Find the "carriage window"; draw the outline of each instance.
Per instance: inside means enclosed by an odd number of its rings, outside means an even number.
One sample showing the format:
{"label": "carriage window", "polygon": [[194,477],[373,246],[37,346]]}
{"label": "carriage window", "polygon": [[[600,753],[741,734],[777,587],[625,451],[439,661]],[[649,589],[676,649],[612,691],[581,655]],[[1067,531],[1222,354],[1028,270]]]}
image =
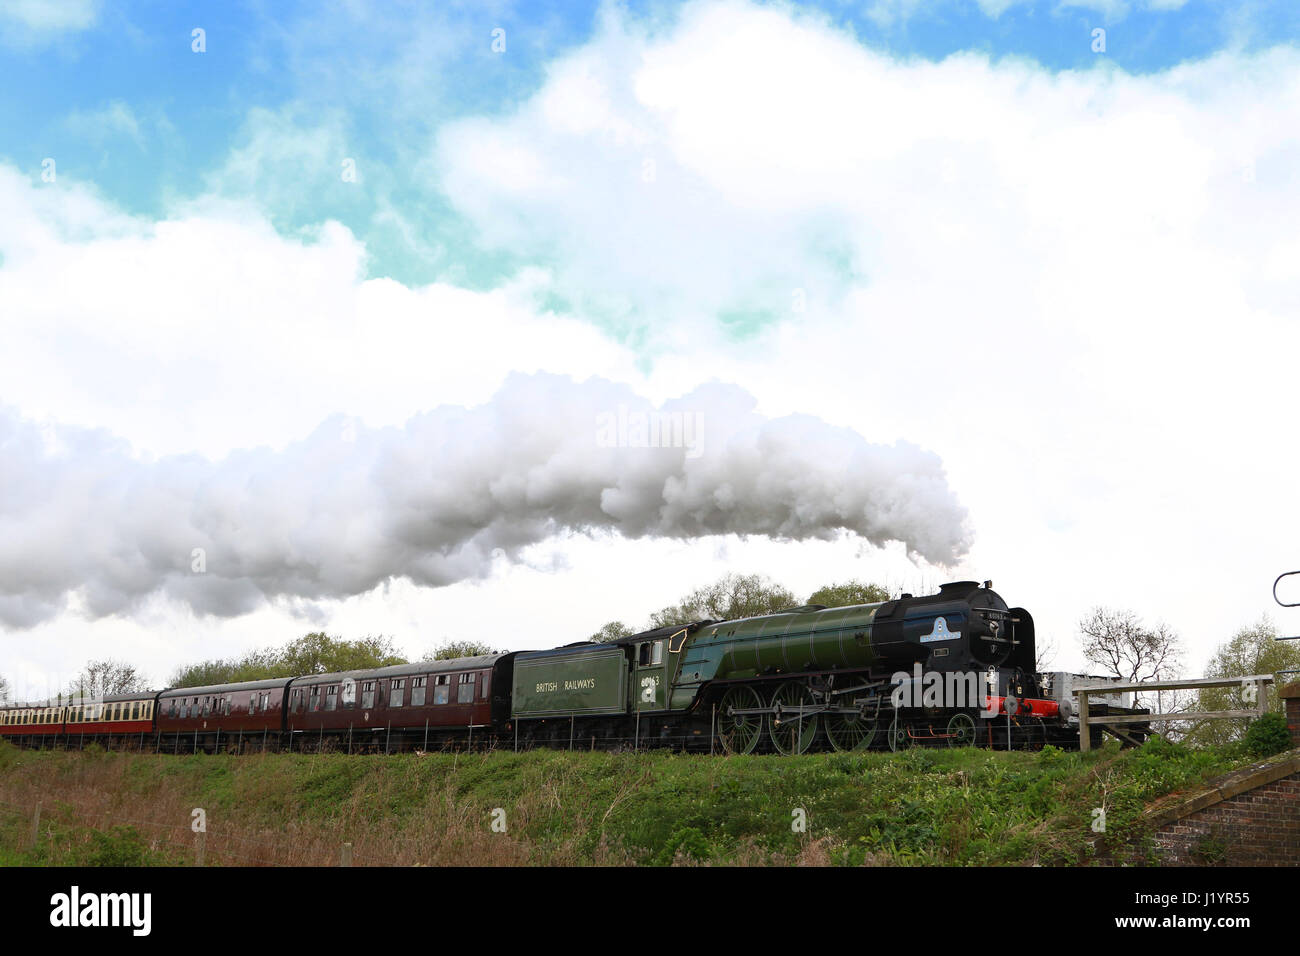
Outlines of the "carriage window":
{"label": "carriage window", "polygon": [[332,711],[337,708],[338,694],[338,689],[337,685],[332,685],[326,688],[326,695],[325,710]]}
{"label": "carriage window", "polygon": [[460,675],[458,687],[458,703],[471,703],[474,697],[475,681],[476,674],[472,673]]}
{"label": "carriage window", "polygon": [[424,706],[425,700],[427,677],[417,677],[412,679],[411,702],[411,706]]}
{"label": "carriage window", "polygon": [[389,706],[394,707],[402,707],[404,694],[404,679],[392,679],[390,687],[390,693]]}
{"label": "carriage window", "polygon": [[135,720],[139,717],[139,702],[132,702],[130,706],[130,719]]}
{"label": "carriage window", "polygon": [[320,685],[313,685],[310,690],[311,701],[310,708],[313,711],[319,711],[321,706],[320,697]]}
{"label": "carriage window", "polygon": [[363,682],[362,691],[362,708],[368,710],[374,708],[375,690],[375,681]]}
{"label": "carriage window", "polygon": [[446,704],[449,700],[449,675],[436,675],[435,682],[434,695],[433,704]]}
{"label": "carriage window", "polygon": [[479,682],[479,699],[486,699],[488,690],[489,676],[489,672],[483,672]]}
{"label": "carriage window", "polygon": [[266,692],[260,695],[260,703],[259,708],[261,712],[266,713],[270,711],[270,692]]}

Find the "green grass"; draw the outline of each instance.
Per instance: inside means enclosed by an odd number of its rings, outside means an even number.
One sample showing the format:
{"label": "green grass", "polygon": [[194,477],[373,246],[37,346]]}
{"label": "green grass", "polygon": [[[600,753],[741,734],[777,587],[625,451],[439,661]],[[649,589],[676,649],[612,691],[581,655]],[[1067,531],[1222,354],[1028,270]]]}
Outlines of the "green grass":
{"label": "green grass", "polygon": [[[1156,739],[1140,749],[1006,754],[977,750],[917,750],[896,754],[725,757],[549,751],[464,755],[191,757],[19,751],[0,745],[0,865],[166,865],[193,861],[190,809],[202,806],[209,822],[207,863],[330,863],[345,840],[355,844],[357,863],[427,864],[786,864],[1067,865],[1112,858],[1145,860],[1148,844],[1140,816],[1149,800],[1185,788],[1246,763],[1242,750],[1191,750]],[[41,840],[31,847],[31,809],[38,798],[43,804]],[[1106,808],[1106,832],[1092,832],[1093,808]],[[490,825],[497,807],[505,812],[506,833],[495,833]]]}

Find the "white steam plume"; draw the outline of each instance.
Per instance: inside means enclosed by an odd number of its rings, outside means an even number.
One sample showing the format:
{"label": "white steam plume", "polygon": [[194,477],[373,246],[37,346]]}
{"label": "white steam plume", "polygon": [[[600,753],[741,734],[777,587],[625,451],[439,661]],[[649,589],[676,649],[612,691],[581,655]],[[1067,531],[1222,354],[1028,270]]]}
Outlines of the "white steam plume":
{"label": "white steam plume", "polygon": [[[970,545],[964,510],[948,487],[939,458],[910,444],[872,445],[855,433],[803,415],[770,420],[754,413],[754,399],[739,387],[710,383],[657,409],[624,385],[541,375],[513,375],[490,401],[476,408],[443,407],[415,416],[402,428],[369,429],[336,417],[284,450],[246,449],[214,462],[195,455],[139,461],[126,443],[102,431],[37,425],[0,409],[0,625],[28,628],[62,611],[73,594],[90,617],[129,612],[143,598],[160,593],[201,613],[228,616],[249,612],[269,599],[312,600],[360,595],[397,576],[434,587],[487,576],[497,555],[516,561],[523,549],[564,531],[684,538],[731,533],[789,539],[829,538],[846,529],[877,545],[896,540],[934,563],[952,563]],[[644,427],[650,414],[685,427],[657,435]]]}

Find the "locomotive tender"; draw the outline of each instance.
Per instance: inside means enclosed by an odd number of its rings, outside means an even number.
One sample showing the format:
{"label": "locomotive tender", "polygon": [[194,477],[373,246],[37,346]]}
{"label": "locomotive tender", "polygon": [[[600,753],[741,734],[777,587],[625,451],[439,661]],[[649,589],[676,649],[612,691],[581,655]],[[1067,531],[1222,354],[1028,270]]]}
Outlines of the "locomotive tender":
{"label": "locomotive tender", "polygon": [[171,751],[317,750],[380,751],[475,746],[672,747],[743,754],[769,750],[790,755],[823,746],[842,752],[886,747],[982,745],[1003,748],[1077,745],[1066,676],[1036,674],[1033,618],[1022,608],[1009,608],[988,583],[958,582],[942,585],[937,594],[848,607],[801,606],[761,617],[666,626],[609,643],[581,642],[559,648],[410,664],[368,670],[119,695],[101,701],[0,707],[0,736],[36,746],[80,746],[89,741]]}

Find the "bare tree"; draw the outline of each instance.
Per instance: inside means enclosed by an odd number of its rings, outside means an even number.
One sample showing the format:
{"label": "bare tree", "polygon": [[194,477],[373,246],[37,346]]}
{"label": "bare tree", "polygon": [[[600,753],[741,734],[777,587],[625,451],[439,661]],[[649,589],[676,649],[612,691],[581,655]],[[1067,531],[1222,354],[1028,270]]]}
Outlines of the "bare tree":
{"label": "bare tree", "polygon": [[1158,623],[1154,629],[1145,627],[1139,617],[1131,611],[1097,607],[1093,609],[1080,623],[1085,658],[1115,676],[1129,682],[1136,682],[1172,678],[1180,673],[1182,648],[1180,639],[1166,624]]}
{"label": "bare tree", "polygon": [[0,703],[7,703],[10,698],[10,685],[7,679],[2,675],[0,675]]}
{"label": "bare tree", "polygon": [[[1121,680],[1132,683],[1173,678],[1180,674],[1182,647],[1178,635],[1162,622],[1152,628],[1146,627],[1138,616],[1130,611],[1096,607],[1080,623],[1085,658]],[[1178,692],[1170,692],[1171,709],[1186,709]],[[1164,693],[1156,692],[1156,707],[1163,709]],[[1135,693],[1134,706],[1144,705]]]}
{"label": "bare tree", "polygon": [[69,685],[67,696],[86,699],[98,699],[108,695],[130,693],[144,690],[147,686],[147,680],[133,665],[110,659],[88,663],[80,674]]}
{"label": "bare tree", "polygon": [[1059,651],[1059,642],[1053,637],[1035,635],[1035,670],[1040,674],[1051,670]]}

